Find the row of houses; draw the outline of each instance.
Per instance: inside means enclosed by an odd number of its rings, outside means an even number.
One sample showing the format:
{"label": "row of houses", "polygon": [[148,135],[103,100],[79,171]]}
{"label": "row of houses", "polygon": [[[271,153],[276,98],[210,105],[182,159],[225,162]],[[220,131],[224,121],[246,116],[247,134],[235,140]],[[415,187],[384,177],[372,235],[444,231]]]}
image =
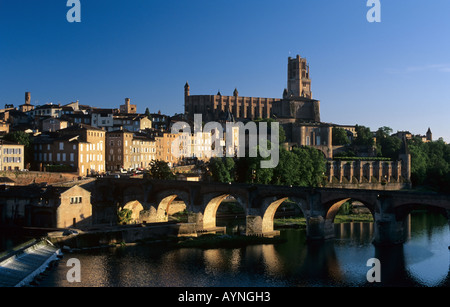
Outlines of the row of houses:
{"label": "row of houses", "polygon": [[130,105],[130,98],[126,98],[125,103],[117,108],[97,108],[86,105],[82,105],[77,101],[64,105],[49,103],[38,106],[31,105],[30,100],[30,93],[26,91],[25,98],[25,103],[16,108],[12,105],[5,105],[5,109],[0,109],[0,132],[6,133],[12,130],[24,130],[28,129],[34,132],[50,132],[65,128],[73,124],[84,124],[103,129],[106,131],[112,131],[121,127],[134,132],[150,128],[152,128],[152,115],[159,120],[162,114],[138,114],[136,111],[136,105]]}
{"label": "row of houses", "polygon": [[[152,161],[157,160],[165,161],[171,166],[179,164],[189,158],[194,158],[198,160],[206,160],[211,157],[212,147],[211,133],[175,134],[150,129],[134,132],[122,129],[108,132],[102,129],[83,124],[78,124],[52,133],[42,134],[33,138],[34,168],[40,171],[50,171],[55,168],[62,171],[76,172],[81,176],[92,175],[125,170],[147,169]],[[178,152],[173,145],[177,137],[181,148]]]}
{"label": "row of houses", "polygon": [[126,98],[125,103],[118,108],[105,109],[82,105],[77,101],[64,105],[49,103],[38,106],[31,105],[31,93],[25,92],[25,103],[16,108],[12,105],[5,105],[5,108],[0,110],[0,134],[15,131],[23,131],[31,135],[32,145],[29,161],[25,161],[24,146],[4,141],[1,146],[9,147],[5,152],[1,151],[1,170],[19,170],[28,169],[40,171],[61,171],[74,172],[81,176],[104,173],[112,171],[142,169],[148,168],[152,160],[164,160],[170,165],[177,165],[190,158],[204,160],[211,156],[211,133],[198,133],[187,136],[183,135],[179,151],[172,148],[173,141],[180,136],[169,132],[172,123],[184,119],[182,115],[168,116],[159,113],[151,113],[147,110],[145,114],[139,114],[136,110],[136,105],[131,104],[130,99]]}

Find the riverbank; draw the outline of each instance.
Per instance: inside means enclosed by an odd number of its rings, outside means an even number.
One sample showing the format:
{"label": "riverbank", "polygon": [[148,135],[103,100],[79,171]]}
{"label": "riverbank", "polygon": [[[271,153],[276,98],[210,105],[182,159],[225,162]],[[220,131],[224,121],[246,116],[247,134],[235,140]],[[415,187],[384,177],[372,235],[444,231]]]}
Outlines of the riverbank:
{"label": "riverbank", "polygon": [[[274,219],[274,228],[295,228],[306,229],[306,217],[289,217],[287,218],[280,218]],[[346,214],[336,215],[334,222],[336,224],[344,223],[359,222],[365,222],[369,223],[374,221],[371,213],[364,214],[360,213],[361,214]]]}

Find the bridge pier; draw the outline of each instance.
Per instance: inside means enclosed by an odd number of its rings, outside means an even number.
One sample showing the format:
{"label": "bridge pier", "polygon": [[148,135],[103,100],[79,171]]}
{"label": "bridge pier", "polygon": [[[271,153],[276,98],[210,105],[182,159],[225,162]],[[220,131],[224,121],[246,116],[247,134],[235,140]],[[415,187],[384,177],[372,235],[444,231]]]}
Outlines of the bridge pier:
{"label": "bridge pier", "polygon": [[160,210],[158,211],[154,206],[150,206],[149,209],[143,210],[140,212],[139,217],[139,221],[142,223],[156,223],[167,222],[168,220],[168,216],[165,212]]}
{"label": "bridge pier", "polygon": [[374,238],[373,243],[376,245],[391,245],[402,244],[407,241],[408,229],[408,219],[405,217],[398,221],[395,214],[385,214],[375,213],[374,230]]}
{"label": "bridge pier", "polygon": [[403,244],[407,239],[409,227],[409,223],[407,217],[407,215],[403,216],[397,216],[391,203],[391,199],[388,197],[378,197],[374,217],[374,238],[373,243],[376,245],[390,245]]}
{"label": "bridge pier", "polygon": [[271,225],[267,224],[266,226],[262,217],[258,215],[247,215],[246,218],[246,236],[259,236],[270,237],[277,236],[281,233],[280,232],[273,229],[273,219]]}
{"label": "bridge pier", "polygon": [[204,229],[203,219],[203,215],[200,211],[200,213],[189,212],[191,213],[188,213],[188,223],[193,223],[197,226],[195,226],[196,231],[200,231]]}

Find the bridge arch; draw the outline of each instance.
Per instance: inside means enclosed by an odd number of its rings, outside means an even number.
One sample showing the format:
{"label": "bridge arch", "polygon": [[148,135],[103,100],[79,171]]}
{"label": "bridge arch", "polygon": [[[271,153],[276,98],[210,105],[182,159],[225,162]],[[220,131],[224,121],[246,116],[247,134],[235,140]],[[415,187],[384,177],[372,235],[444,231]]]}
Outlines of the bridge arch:
{"label": "bridge arch", "polygon": [[144,208],[140,202],[136,200],[126,203],[123,207],[122,210],[125,209],[129,210],[132,212],[131,216],[132,222],[139,221],[140,217],[140,213],[144,210]]}
{"label": "bridge arch", "polygon": [[262,219],[261,232],[264,233],[274,233],[274,221],[275,215],[278,209],[285,201],[289,200],[293,201],[296,205],[302,212],[303,216],[307,217],[309,214],[309,210],[306,199],[298,197],[278,196],[274,197],[270,197],[266,198],[262,201],[263,204],[261,208],[262,215]]}
{"label": "bridge arch", "polygon": [[156,214],[155,212],[157,222],[164,222],[168,221],[170,209],[170,207],[177,198],[185,203],[186,209],[189,205],[189,195],[187,192],[180,190],[167,190],[161,192],[157,194],[155,204]]}
{"label": "bridge arch", "polygon": [[363,204],[370,212],[372,216],[372,220],[375,220],[375,205],[371,204],[366,201],[357,198],[349,197],[343,197],[345,198],[340,198],[329,201],[323,205],[324,213],[323,217],[324,221],[323,228],[323,238],[327,239],[335,237],[335,231],[334,222],[337,215],[342,205],[348,202],[353,202],[355,201]]}
{"label": "bridge arch", "polygon": [[145,202],[145,198],[144,191],[142,187],[138,185],[130,185],[123,188],[122,197],[122,203],[121,207],[122,207],[127,203],[131,201],[137,200],[142,203]]}
{"label": "bridge arch", "polygon": [[401,220],[405,218],[412,212],[415,210],[426,210],[429,212],[437,213],[442,215],[449,220],[450,220],[450,210],[449,210],[438,205],[432,204],[433,203],[415,202],[407,202],[409,203],[398,204],[394,206],[394,209],[397,220]]}
{"label": "bridge arch", "polygon": [[219,207],[225,199],[231,196],[236,200],[247,214],[247,209],[246,202],[239,196],[232,193],[214,193],[210,194],[204,195],[203,201],[204,205],[202,209],[203,219],[203,226],[202,224],[203,229],[213,229],[217,227],[217,212]]}
{"label": "bridge arch", "polygon": [[334,222],[334,220],[339,211],[339,210],[343,204],[350,201],[351,202],[358,202],[363,204],[371,213],[373,218],[374,218],[375,210],[375,205],[371,204],[364,200],[359,199],[350,197],[346,198],[343,198],[337,199],[330,201],[325,204],[324,203],[325,214],[324,218],[329,221]]}

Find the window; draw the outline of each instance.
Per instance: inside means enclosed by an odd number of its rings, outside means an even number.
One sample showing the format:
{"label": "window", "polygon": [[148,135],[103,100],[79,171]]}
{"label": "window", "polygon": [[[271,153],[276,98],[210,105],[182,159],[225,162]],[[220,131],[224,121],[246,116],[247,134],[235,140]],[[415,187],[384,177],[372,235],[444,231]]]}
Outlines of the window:
{"label": "window", "polygon": [[61,142],[59,144],[59,150],[64,150],[64,144],[65,143]]}
{"label": "window", "polygon": [[75,204],[82,203],[82,197],[70,197],[70,204]]}

